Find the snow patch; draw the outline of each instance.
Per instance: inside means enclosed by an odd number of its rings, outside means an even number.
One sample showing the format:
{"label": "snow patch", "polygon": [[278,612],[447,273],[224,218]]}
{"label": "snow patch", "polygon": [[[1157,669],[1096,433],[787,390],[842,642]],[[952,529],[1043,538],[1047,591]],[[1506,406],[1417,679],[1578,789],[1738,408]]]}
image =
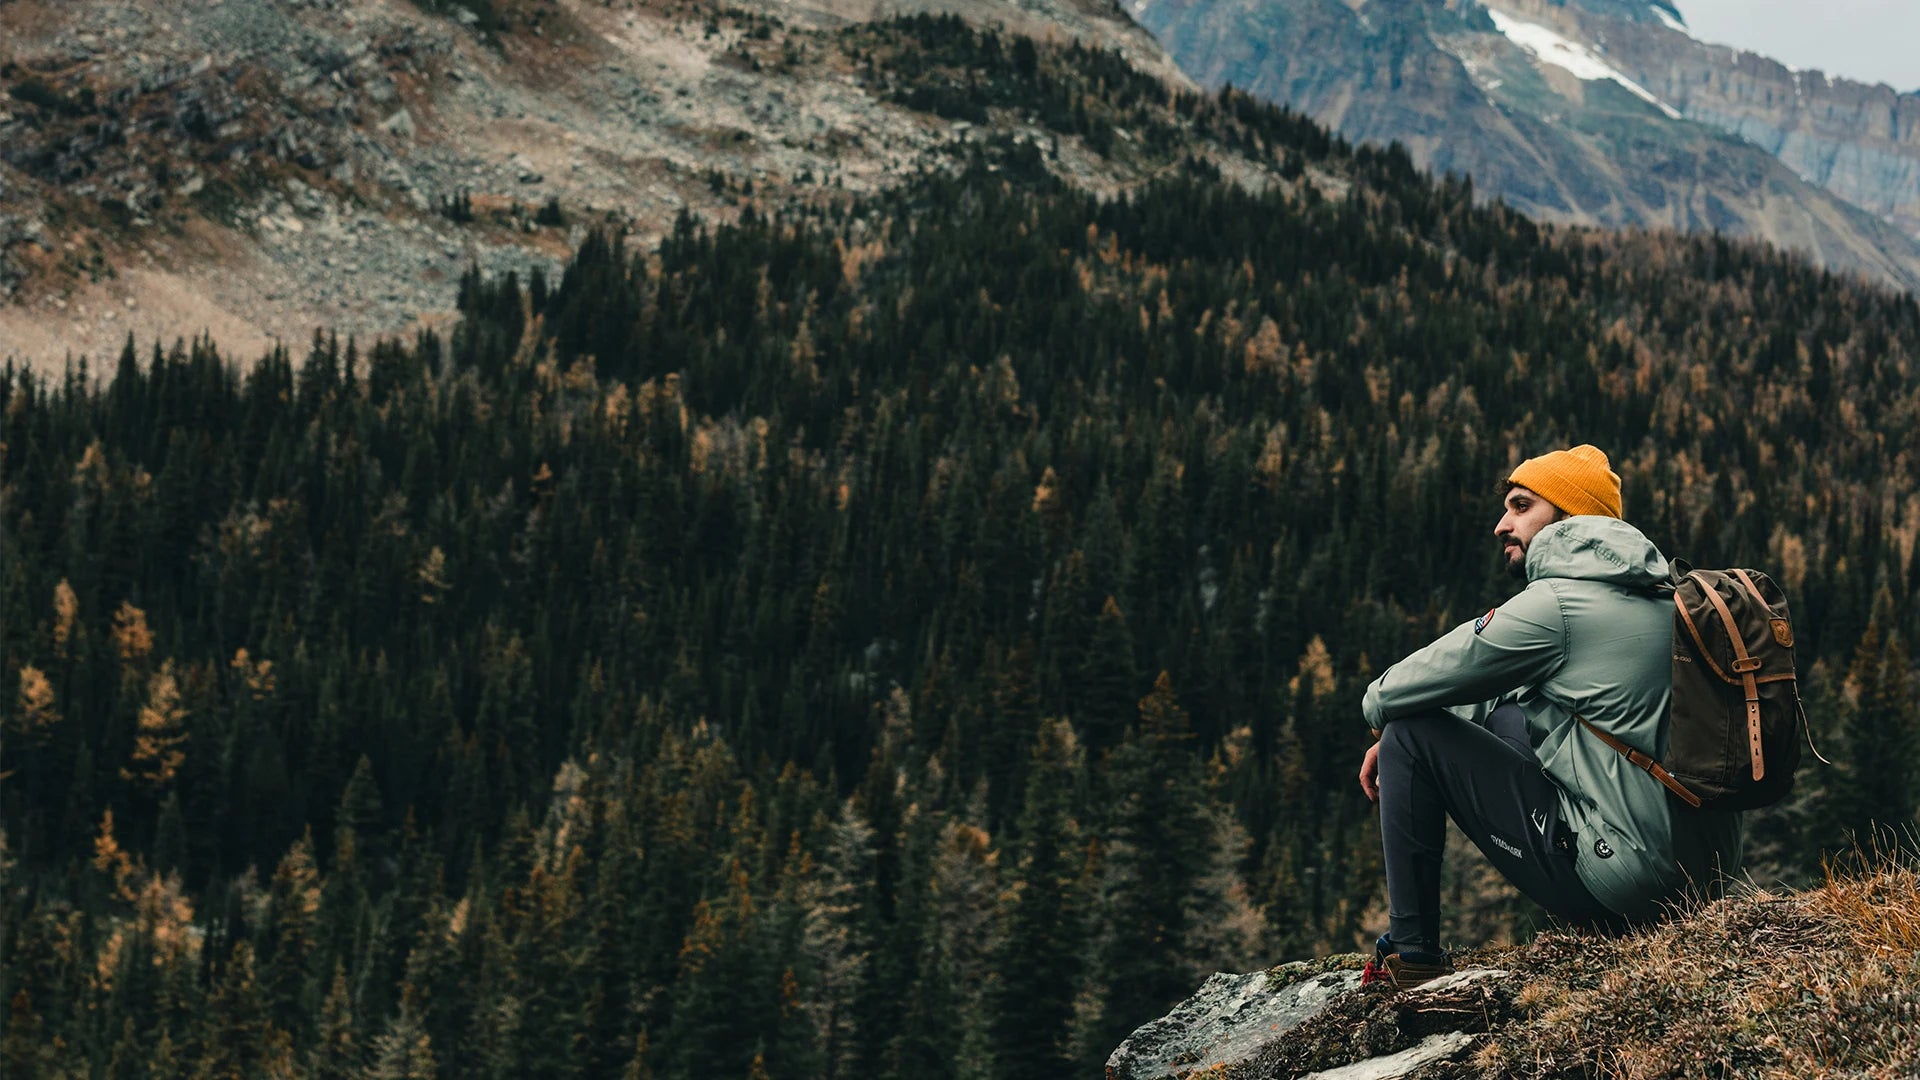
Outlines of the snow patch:
{"label": "snow patch", "polygon": [[1563,68],[1584,81],[1611,80],[1659,109],[1671,119],[1681,119],[1680,113],[1609,65],[1590,49],[1567,39],[1547,27],[1521,21],[1489,8],[1487,12],[1500,33],[1538,60]]}
{"label": "snow patch", "polygon": [[1655,4],[1650,6],[1655,14],[1668,28],[1691,37],[1691,32],[1684,22],[1662,6]]}

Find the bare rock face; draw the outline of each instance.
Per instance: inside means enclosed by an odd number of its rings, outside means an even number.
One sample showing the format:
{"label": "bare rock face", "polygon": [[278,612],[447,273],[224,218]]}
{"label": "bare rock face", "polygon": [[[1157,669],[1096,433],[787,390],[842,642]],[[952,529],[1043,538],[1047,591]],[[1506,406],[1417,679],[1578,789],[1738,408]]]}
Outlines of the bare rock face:
{"label": "bare rock face", "polygon": [[1583,34],[1607,34],[1609,53],[1623,70],[1692,120],[1732,133],[1778,158],[1800,176],[1893,223],[1908,234],[1920,235],[1920,92],[1898,93],[1891,87],[1831,78],[1818,70],[1798,71],[1764,56],[1700,42],[1666,25],[1627,25],[1582,17],[1577,24]]}
{"label": "bare rock face", "polygon": [[[1920,96],[1828,79],[1690,38],[1673,7],[1628,0],[1128,0],[1133,13],[1202,86],[1231,84],[1302,111],[1354,140],[1402,143],[1425,169],[1471,174],[1477,190],[1546,220],[1582,224],[1712,230],[1771,241],[1830,266],[1910,289],[1920,282]],[[1546,39],[1559,38],[1582,56],[1570,66],[1539,55]]]}
{"label": "bare rock face", "polygon": [[1195,995],[1166,1016],[1138,1028],[1109,1058],[1106,1069],[1109,1080],[1160,1080],[1220,1066],[1235,1066],[1250,1060],[1262,1049],[1306,1021],[1324,1012],[1336,996],[1359,987],[1358,971],[1340,971],[1302,977],[1306,964],[1292,964],[1266,971],[1238,975],[1214,973]]}
{"label": "bare rock face", "polygon": [[1105,1069],[1107,1080],[1259,1080],[1301,1076],[1330,1080],[1401,1080],[1449,1072],[1497,1020],[1511,1013],[1512,973],[1497,968],[1469,968],[1405,993],[1362,986],[1357,957],[1337,957],[1311,963],[1297,962],[1246,975],[1214,974],[1196,993],[1165,1016],[1140,1027],[1110,1056]]}

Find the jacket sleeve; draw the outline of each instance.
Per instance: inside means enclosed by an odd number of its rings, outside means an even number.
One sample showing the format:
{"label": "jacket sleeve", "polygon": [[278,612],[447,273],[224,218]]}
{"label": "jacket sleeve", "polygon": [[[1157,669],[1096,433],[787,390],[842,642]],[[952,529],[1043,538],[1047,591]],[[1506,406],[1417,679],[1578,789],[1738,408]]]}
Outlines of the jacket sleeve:
{"label": "jacket sleeve", "polygon": [[1367,724],[1376,731],[1393,719],[1441,708],[1474,707],[1524,685],[1536,683],[1550,675],[1563,661],[1566,636],[1565,623],[1558,597],[1548,580],[1537,581],[1483,619],[1464,623],[1388,668],[1367,687],[1361,706]]}

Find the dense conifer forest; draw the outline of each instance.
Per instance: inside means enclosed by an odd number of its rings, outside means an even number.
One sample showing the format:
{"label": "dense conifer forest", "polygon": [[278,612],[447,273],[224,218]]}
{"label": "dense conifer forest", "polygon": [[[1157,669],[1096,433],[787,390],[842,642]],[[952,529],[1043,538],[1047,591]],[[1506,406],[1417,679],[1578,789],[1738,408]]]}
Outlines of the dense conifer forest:
{"label": "dense conifer forest", "polygon": [[[1915,824],[1920,728],[1909,649],[1920,629],[1920,305],[1725,239],[1552,231],[1414,170],[1400,151],[1355,148],[1239,94],[1169,96],[1110,58],[918,20],[863,31],[903,98],[935,112],[1003,107],[990,88],[1028,79],[1053,131],[1137,153],[1101,124],[1143,108],[1281,163],[1293,181],[1252,192],[1193,154],[1141,189],[1104,201],[1053,178],[1044,141],[983,141],[887,195],[745,208],[729,223],[685,219],[651,251],[594,233],[557,280],[466,277],[451,332],[364,346],[318,334],[308,349],[237,363],[209,340],[125,351],[114,367],[0,381],[0,650],[5,1029],[0,1068],[10,1077],[1046,1077],[1093,1074],[1112,1046],[1207,975],[1354,947],[1384,925],[1376,825],[1353,777],[1366,742],[1357,698],[1377,669],[1512,592],[1491,539],[1499,479],[1524,456],[1586,440],[1608,449],[1625,482],[1627,516],[1674,556],[1771,569],[1793,596],[1814,736],[1836,767],[1808,766],[1794,801],[1753,822],[1754,873],[1802,881],[1852,838]],[[1458,871],[1452,934],[1527,933],[1529,909]]]}

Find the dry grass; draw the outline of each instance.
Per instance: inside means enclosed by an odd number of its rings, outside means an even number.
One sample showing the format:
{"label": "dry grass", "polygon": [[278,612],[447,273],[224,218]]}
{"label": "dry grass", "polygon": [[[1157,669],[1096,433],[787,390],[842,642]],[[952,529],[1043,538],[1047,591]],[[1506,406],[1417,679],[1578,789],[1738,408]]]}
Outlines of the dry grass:
{"label": "dry grass", "polygon": [[[1559,932],[1543,933],[1526,945],[1494,947],[1455,955],[1459,967],[1505,969],[1512,977],[1452,991],[1457,1001],[1363,990],[1345,994],[1227,1075],[1242,1080],[1276,1080],[1363,1061],[1403,1049],[1437,1032],[1459,1030],[1480,1036],[1462,1057],[1424,1069],[1421,1077],[1616,1078],[1910,1078],[1920,1077],[1920,857],[1878,853],[1851,857],[1831,866],[1823,886],[1782,894],[1749,886],[1737,896],[1683,910],[1657,925],[1614,938]],[[1328,970],[1357,968],[1364,957],[1348,954],[1315,962]],[[1283,979],[1309,966],[1288,966],[1273,973]]]}
{"label": "dry grass", "polygon": [[1524,981],[1512,1000],[1512,1014],[1464,1066],[1475,1074],[1533,1077],[1912,1077],[1920,1074],[1920,865],[1911,857],[1857,856],[1831,868],[1824,886],[1787,896],[1758,890],[1680,913],[1665,923],[1616,939],[1545,933],[1528,946],[1485,953],[1472,961],[1512,968]]}

